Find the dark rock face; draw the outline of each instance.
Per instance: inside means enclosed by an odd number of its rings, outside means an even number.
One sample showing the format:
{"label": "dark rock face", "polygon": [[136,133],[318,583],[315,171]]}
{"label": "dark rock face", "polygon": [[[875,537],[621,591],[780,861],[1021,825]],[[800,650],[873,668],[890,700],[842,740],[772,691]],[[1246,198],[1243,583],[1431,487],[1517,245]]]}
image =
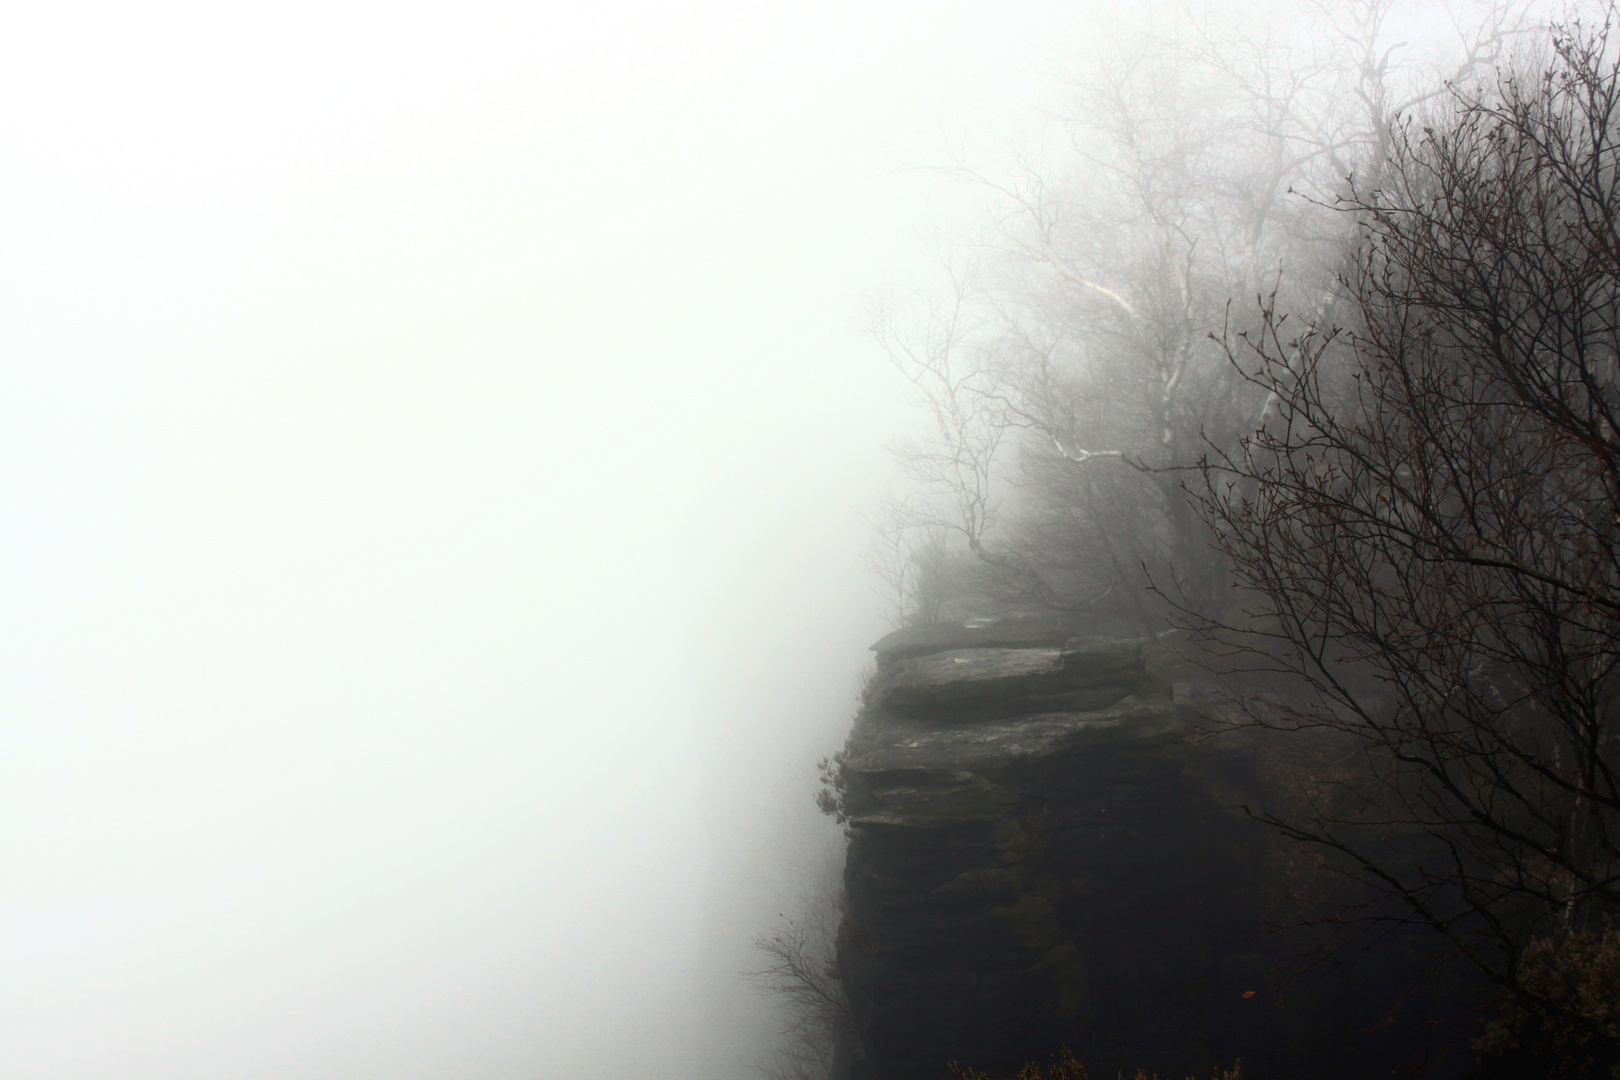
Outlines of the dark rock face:
{"label": "dark rock face", "polygon": [[1419,958],[1401,941],[1352,960],[1336,977],[1277,1002],[1270,971],[1300,945],[1265,934],[1268,834],[1237,808],[1258,786],[1243,748],[1186,740],[1192,717],[1144,661],[1141,641],[1085,641],[1055,624],[1010,626],[928,627],[893,635],[878,644],[879,670],[851,736],[844,772],[851,829],[845,879],[849,905],[839,944],[839,968],[861,1029],[843,1064],[851,1080],[921,1080],[943,1076],[949,1060],[1004,1073],[1070,1045],[1100,1075],[1144,1066],[1178,1078],[1242,1059],[1257,1078],[1386,1075],[1414,1038],[1401,1024],[1366,1034],[1413,979]]}

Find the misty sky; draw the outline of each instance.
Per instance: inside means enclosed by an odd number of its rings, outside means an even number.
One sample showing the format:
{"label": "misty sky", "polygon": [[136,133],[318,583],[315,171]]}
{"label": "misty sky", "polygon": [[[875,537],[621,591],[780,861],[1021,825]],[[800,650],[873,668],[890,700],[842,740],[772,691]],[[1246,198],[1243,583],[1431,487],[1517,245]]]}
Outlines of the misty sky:
{"label": "misty sky", "polygon": [[0,1076],[73,1080],[606,1077],[699,1075],[705,1002],[702,949],[743,928],[722,915],[741,878],[770,903],[756,849],[808,803],[814,756],[837,745],[863,650],[884,625],[860,573],[861,510],[888,479],[884,454],[903,396],[861,331],[864,297],[916,271],[926,231],[972,202],[903,165],[927,160],[955,127],[1012,114],[1049,84],[1050,59],[1089,25],[1075,4],[855,4],[11,5],[0,23],[0,984]]}

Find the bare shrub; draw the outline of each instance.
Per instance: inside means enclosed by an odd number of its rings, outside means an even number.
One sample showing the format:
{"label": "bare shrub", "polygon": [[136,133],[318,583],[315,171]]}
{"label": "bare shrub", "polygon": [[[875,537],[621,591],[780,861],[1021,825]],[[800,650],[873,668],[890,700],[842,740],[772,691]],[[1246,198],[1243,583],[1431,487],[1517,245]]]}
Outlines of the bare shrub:
{"label": "bare shrub", "polygon": [[1500,1016],[1477,1044],[1482,1080],[1503,1080],[1531,1076],[1555,1080],[1595,1080],[1612,1077],[1620,1063],[1620,933],[1611,925],[1598,930],[1581,930],[1556,938],[1543,938],[1529,944],[1520,961],[1520,982],[1527,993],[1509,997]]}
{"label": "bare shrub", "polygon": [[785,919],[777,930],[752,942],[762,961],[761,968],[745,973],[758,989],[775,999],[781,1014],[780,1040],[772,1053],[755,1067],[768,1080],[831,1080],[835,1075],[835,1062],[841,1043],[854,1036],[854,1018],[840,984],[836,958],[836,933],[842,916],[839,890],[831,887],[811,902],[803,915]]}

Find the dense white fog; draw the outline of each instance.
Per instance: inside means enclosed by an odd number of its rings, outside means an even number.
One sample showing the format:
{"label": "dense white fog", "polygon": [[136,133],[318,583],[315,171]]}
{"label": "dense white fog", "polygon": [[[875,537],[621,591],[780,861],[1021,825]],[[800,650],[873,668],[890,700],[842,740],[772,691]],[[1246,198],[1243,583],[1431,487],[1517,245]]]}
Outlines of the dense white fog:
{"label": "dense white fog", "polygon": [[815,758],[838,744],[865,646],[885,627],[861,573],[862,508],[889,479],[885,451],[904,397],[862,330],[863,297],[915,271],[924,231],[973,199],[901,164],[930,159],[942,133],[1007,114],[1049,82],[1051,58],[1090,26],[1074,4],[854,4],[14,5],[0,24],[0,1076],[32,1080],[320,1080],[743,1075],[752,1035],[737,972],[754,934],[827,848],[811,804]]}

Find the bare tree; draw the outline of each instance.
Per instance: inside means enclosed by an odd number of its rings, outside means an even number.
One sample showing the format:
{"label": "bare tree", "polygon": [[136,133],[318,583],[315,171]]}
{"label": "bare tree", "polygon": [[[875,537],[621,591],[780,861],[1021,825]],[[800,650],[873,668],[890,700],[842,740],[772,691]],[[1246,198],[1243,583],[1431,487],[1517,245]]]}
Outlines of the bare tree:
{"label": "bare tree", "polygon": [[775,932],[757,938],[753,944],[764,965],[746,975],[761,990],[777,1000],[783,1019],[779,1041],[769,1057],[758,1063],[758,1071],[769,1080],[829,1080],[836,1075],[836,1060],[842,1043],[852,1038],[857,1027],[839,980],[836,962],[836,935],[841,916],[840,891],[835,885],[813,900],[802,915],[785,919]]}
{"label": "bare tree", "polygon": [[895,628],[937,622],[942,617],[952,562],[947,530],[918,513],[904,501],[891,497],[884,500],[868,519],[871,541],[868,564],[888,609],[890,622]]}
{"label": "bare tree", "polygon": [[1181,486],[1208,439],[1229,447],[1262,408],[1265,392],[1235,375],[1212,334],[1263,291],[1289,305],[1325,315],[1335,295],[1328,258],[1348,224],[1329,208],[1354,170],[1381,170],[1392,117],[1442,91],[1443,82],[1488,67],[1530,22],[1522,1],[1448,8],[1454,41],[1407,43],[1395,0],[1324,0],[1301,15],[1186,6],[1162,29],[1113,36],[1114,47],[1073,84],[1073,107],[1058,119],[1063,166],[1053,168],[1047,154],[1022,154],[1007,178],[957,163],[950,172],[993,192],[1004,212],[973,271],[950,269],[948,299],[926,306],[908,329],[891,316],[878,335],[918,391],[937,428],[936,438],[907,447],[901,457],[922,495],[920,517],[952,528],[990,570],[990,595],[1006,603],[1111,613],[1149,630],[1164,614],[1144,587],[1148,579],[1172,580],[1206,606],[1222,598],[1225,568]]}
{"label": "bare tree", "polygon": [[1249,603],[1244,618],[1206,620],[1205,638],[1303,682],[1305,696],[1250,709],[1243,722],[1341,748],[1338,767],[1307,771],[1301,813],[1265,817],[1367,890],[1329,916],[1344,923],[1421,923],[1518,998],[1585,1024],[1612,1056],[1620,1047],[1613,1009],[1553,995],[1525,976],[1524,947],[1539,937],[1589,933],[1620,909],[1620,518],[1620,78],[1613,58],[1614,11],[1596,32],[1559,28],[1544,62],[1521,62],[1480,91],[1454,88],[1444,105],[1395,129],[1377,186],[1355,186],[1342,205],[1362,231],[1341,281],[1340,327],[1291,324],[1269,307],[1258,331],[1233,339],[1233,366],[1272,402],[1263,425],[1229,447],[1210,444],[1198,504]]}

